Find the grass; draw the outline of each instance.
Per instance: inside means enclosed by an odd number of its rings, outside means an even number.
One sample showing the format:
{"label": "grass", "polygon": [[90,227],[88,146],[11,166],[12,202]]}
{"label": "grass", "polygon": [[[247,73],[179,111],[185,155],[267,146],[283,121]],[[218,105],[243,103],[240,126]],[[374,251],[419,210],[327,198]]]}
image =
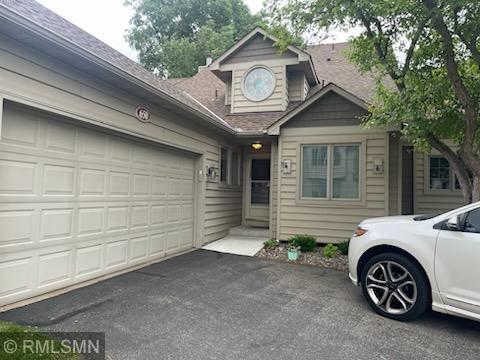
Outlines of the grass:
{"label": "grass", "polygon": [[[52,339],[44,334],[40,333],[36,329],[22,326],[6,322],[0,322],[0,360],[32,360],[36,359],[49,360],[75,360],[79,359],[78,355],[74,354],[52,353],[54,354],[33,354],[29,351],[23,352],[22,347],[23,340],[28,340],[39,341],[44,344],[47,341],[51,341]],[[18,349],[13,353],[7,353],[5,350],[5,345],[8,341],[12,342],[13,339]],[[60,349],[60,342],[53,340],[55,349]]]}

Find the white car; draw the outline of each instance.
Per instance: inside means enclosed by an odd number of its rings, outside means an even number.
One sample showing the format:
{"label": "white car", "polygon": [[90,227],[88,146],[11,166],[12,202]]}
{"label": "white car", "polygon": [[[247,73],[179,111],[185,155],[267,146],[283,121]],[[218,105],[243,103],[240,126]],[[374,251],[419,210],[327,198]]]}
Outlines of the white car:
{"label": "white car", "polygon": [[468,318],[480,321],[480,201],[440,215],[398,216],[368,219],[359,224],[350,242],[349,249],[349,264],[350,278],[355,285],[360,285],[369,304],[376,312],[384,316],[398,320],[409,320],[419,317],[430,307],[435,311]]}

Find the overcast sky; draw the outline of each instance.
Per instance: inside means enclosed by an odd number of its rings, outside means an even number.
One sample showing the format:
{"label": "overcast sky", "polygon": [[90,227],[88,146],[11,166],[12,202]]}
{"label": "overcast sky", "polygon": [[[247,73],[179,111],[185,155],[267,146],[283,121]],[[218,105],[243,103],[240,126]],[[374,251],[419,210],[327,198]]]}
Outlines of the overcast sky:
{"label": "overcast sky", "polygon": [[[68,20],[101,40],[132,59],[136,60],[136,56],[135,51],[130,48],[124,37],[126,29],[129,27],[129,23],[132,13],[132,9],[124,6],[122,0],[85,0],[77,1],[55,0],[37,0],[37,1]],[[252,12],[257,12],[261,9],[263,0],[243,0],[250,8]],[[344,41],[348,38],[348,34],[340,33],[335,33],[328,41]]]}

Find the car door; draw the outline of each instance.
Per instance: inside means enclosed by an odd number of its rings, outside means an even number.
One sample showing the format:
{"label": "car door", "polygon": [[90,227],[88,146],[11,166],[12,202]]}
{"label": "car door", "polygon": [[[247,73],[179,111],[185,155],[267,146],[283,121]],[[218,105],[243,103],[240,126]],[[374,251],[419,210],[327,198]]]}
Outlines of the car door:
{"label": "car door", "polygon": [[439,232],[436,251],[435,270],[437,282],[443,300],[445,304],[463,310],[480,314],[480,208],[476,208],[451,219],[447,219],[445,224]]}

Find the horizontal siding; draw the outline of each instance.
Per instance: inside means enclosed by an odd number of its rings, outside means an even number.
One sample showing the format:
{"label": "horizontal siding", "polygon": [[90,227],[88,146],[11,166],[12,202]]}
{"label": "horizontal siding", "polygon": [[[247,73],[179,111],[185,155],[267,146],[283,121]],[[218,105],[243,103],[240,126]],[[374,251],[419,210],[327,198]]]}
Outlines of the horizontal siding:
{"label": "horizontal siding", "polygon": [[264,39],[263,35],[258,34],[251,39],[233,54],[229,59],[224,62],[224,64],[236,64],[246,62],[256,61],[263,60],[270,60],[286,58],[295,58],[298,56],[290,51],[286,51],[280,54],[277,49],[274,45],[273,41],[269,39]]}
{"label": "horizontal siding", "polygon": [[330,92],[296,116],[284,125],[285,128],[311,127],[322,126],[346,126],[359,125],[361,121],[360,118],[367,115],[367,111],[364,109],[333,92]]}
{"label": "horizontal siding", "polygon": [[[386,212],[385,195],[385,175],[373,173],[375,159],[382,159],[385,153],[386,133],[373,133],[365,134],[360,127],[355,127],[351,134],[327,134],[323,135],[318,131],[314,134],[309,134],[308,129],[302,130],[297,128],[294,135],[281,134],[281,158],[292,160],[292,174],[282,174],[280,180],[280,216],[279,220],[280,226],[279,238],[283,241],[296,234],[307,234],[315,236],[319,242],[338,242],[346,240],[351,236],[353,230],[358,223],[367,218],[385,216]],[[361,157],[361,168],[363,168],[363,183],[361,187],[361,201],[344,204],[340,201],[306,201],[299,200],[299,146],[303,143],[334,143],[336,142],[343,143],[347,142],[364,144],[365,153]]]}
{"label": "horizontal siding", "polygon": [[306,80],[304,72],[289,72],[288,75],[288,93],[289,101],[296,102],[303,101],[305,98],[306,91],[305,93]]}
{"label": "horizontal siding", "polygon": [[242,86],[243,88],[243,80],[245,75],[249,70],[251,68],[238,69],[233,72],[233,81],[232,88],[233,94],[232,113],[258,112],[261,111],[283,111],[286,107],[284,100],[285,96],[284,92],[286,87],[285,70],[285,65],[277,65],[269,67],[273,72],[276,80],[274,92],[270,96],[270,97],[262,101],[257,102],[251,101],[244,96]]}
{"label": "horizontal siding", "polygon": [[429,189],[425,187],[425,183],[428,183],[427,163],[425,165],[425,154],[421,152],[415,152],[415,197],[414,201],[415,207],[415,213],[420,214],[425,213],[432,214],[444,212],[458,207],[463,205],[463,198],[460,191],[429,191]]}
{"label": "horizontal siding", "polygon": [[[67,65],[4,37],[0,36],[0,55],[2,62],[0,69],[0,92],[37,104],[60,111],[66,115],[84,118],[99,126],[107,126],[160,142],[188,149],[200,154],[204,154],[204,161],[206,165],[218,166],[218,154],[220,144],[230,142],[185,119],[134,94],[122,91],[104,82],[98,81],[95,77]],[[220,238],[225,235],[229,227],[237,225],[241,222],[241,189],[222,188],[219,184],[202,181],[205,187],[198,196],[200,202],[204,203],[199,218],[206,224],[203,230],[204,236],[197,245]],[[151,122],[146,124],[140,123],[135,117],[135,109],[140,104],[147,106],[152,112]]]}

